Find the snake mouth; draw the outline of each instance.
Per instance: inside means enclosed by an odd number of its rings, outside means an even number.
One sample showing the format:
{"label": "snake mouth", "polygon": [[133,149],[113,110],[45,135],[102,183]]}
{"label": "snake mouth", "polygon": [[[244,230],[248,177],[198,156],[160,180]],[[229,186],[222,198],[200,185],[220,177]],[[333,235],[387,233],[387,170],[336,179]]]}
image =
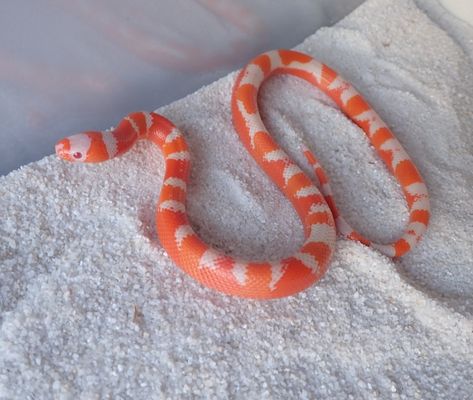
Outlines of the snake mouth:
{"label": "snake mouth", "polygon": [[68,139],[61,139],[55,146],[55,151],[58,156],[64,160],[73,161],[73,159],[69,153],[70,145],[70,144]]}

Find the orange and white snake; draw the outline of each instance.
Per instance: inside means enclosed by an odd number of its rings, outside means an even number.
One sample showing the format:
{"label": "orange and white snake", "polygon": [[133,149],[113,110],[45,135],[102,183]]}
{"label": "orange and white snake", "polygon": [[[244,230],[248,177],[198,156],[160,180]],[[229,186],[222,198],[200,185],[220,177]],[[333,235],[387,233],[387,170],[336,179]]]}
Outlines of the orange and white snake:
{"label": "orange and white snake", "polygon": [[[427,189],[416,167],[392,132],[353,86],[332,69],[305,54],[289,50],[275,50],[258,55],[240,72],[234,86],[231,104],[234,126],[246,148],[259,165],[292,203],[304,227],[305,241],[295,254],[282,260],[258,262],[237,259],[209,246],[198,237],[189,222],[186,211],[186,198],[191,156],[183,134],[173,123],[157,113],[139,112],[133,113],[124,118],[115,129],[103,132],[95,131],[85,132],[62,139],[56,145],[56,153],[65,160],[78,162],[101,162],[123,154],[140,139],[150,140],[160,148],[165,158],[165,174],[156,212],[157,233],[163,247],[178,266],[202,284],[228,294],[244,297],[266,299],[288,296],[305,289],[321,278],[327,269],[335,248],[336,233],[371,247],[390,257],[400,257],[413,248],[427,228],[430,215],[429,199]],[[354,231],[338,212],[326,174],[308,147],[303,150],[319,181],[317,186],[270,136],[261,119],[257,101],[259,88],[268,77],[280,73],[295,75],[309,82],[331,97],[344,113],[363,130],[381,158],[402,187],[410,213],[409,221],[402,237],[392,244],[375,244]]]}

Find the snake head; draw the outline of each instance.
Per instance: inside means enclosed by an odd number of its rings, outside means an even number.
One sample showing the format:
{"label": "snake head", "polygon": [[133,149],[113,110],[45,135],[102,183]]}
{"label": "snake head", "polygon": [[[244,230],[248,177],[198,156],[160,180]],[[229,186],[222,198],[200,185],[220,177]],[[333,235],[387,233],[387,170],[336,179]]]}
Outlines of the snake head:
{"label": "snake head", "polygon": [[104,132],[84,132],[61,139],[55,146],[56,154],[62,159],[73,162],[99,162],[107,160],[110,158],[105,145],[103,136]]}

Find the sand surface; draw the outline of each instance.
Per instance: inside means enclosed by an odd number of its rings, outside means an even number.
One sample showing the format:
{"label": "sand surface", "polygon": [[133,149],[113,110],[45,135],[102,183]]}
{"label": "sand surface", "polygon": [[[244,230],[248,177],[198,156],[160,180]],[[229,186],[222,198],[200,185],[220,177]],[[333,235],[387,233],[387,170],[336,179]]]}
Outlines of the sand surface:
{"label": "sand surface", "polygon": [[[265,302],[228,297],[202,287],[173,265],[155,237],[154,210],[163,175],[163,157],[151,143],[141,143],[125,156],[99,165],[71,165],[51,156],[13,172],[0,180],[0,399],[149,399],[168,398],[303,399],[308,398],[353,399],[468,399],[473,393],[473,86],[472,28],[446,15],[431,2],[370,0],[334,27],[321,29],[298,47],[333,67],[354,83],[393,130],[419,168],[430,190],[432,210],[431,226],[416,250],[395,261],[354,242],[339,240],[333,262],[323,281],[295,297]],[[193,167],[188,204],[192,224],[207,242],[239,257],[265,259],[291,255],[303,241],[302,228],[293,209],[245,151],[231,125],[230,96],[235,74],[230,75],[158,111],[174,121],[185,133],[191,148]],[[340,210],[355,227],[374,240],[388,241],[401,234],[408,213],[400,190],[360,130],[342,115],[329,99],[305,83],[291,77],[277,77],[267,83],[259,100],[267,127],[300,165],[309,171],[298,149],[299,138],[304,138],[329,172]],[[84,125],[84,129],[108,128]]]}

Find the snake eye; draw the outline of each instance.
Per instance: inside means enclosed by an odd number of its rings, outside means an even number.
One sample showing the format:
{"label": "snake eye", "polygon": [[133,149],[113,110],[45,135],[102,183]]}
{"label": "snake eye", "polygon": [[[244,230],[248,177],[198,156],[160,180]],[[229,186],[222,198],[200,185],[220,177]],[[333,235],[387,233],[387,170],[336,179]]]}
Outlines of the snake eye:
{"label": "snake eye", "polygon": [[73,155],[74,158],[78,159],[82,158],[82,153],[78,152],[75,152]]}

